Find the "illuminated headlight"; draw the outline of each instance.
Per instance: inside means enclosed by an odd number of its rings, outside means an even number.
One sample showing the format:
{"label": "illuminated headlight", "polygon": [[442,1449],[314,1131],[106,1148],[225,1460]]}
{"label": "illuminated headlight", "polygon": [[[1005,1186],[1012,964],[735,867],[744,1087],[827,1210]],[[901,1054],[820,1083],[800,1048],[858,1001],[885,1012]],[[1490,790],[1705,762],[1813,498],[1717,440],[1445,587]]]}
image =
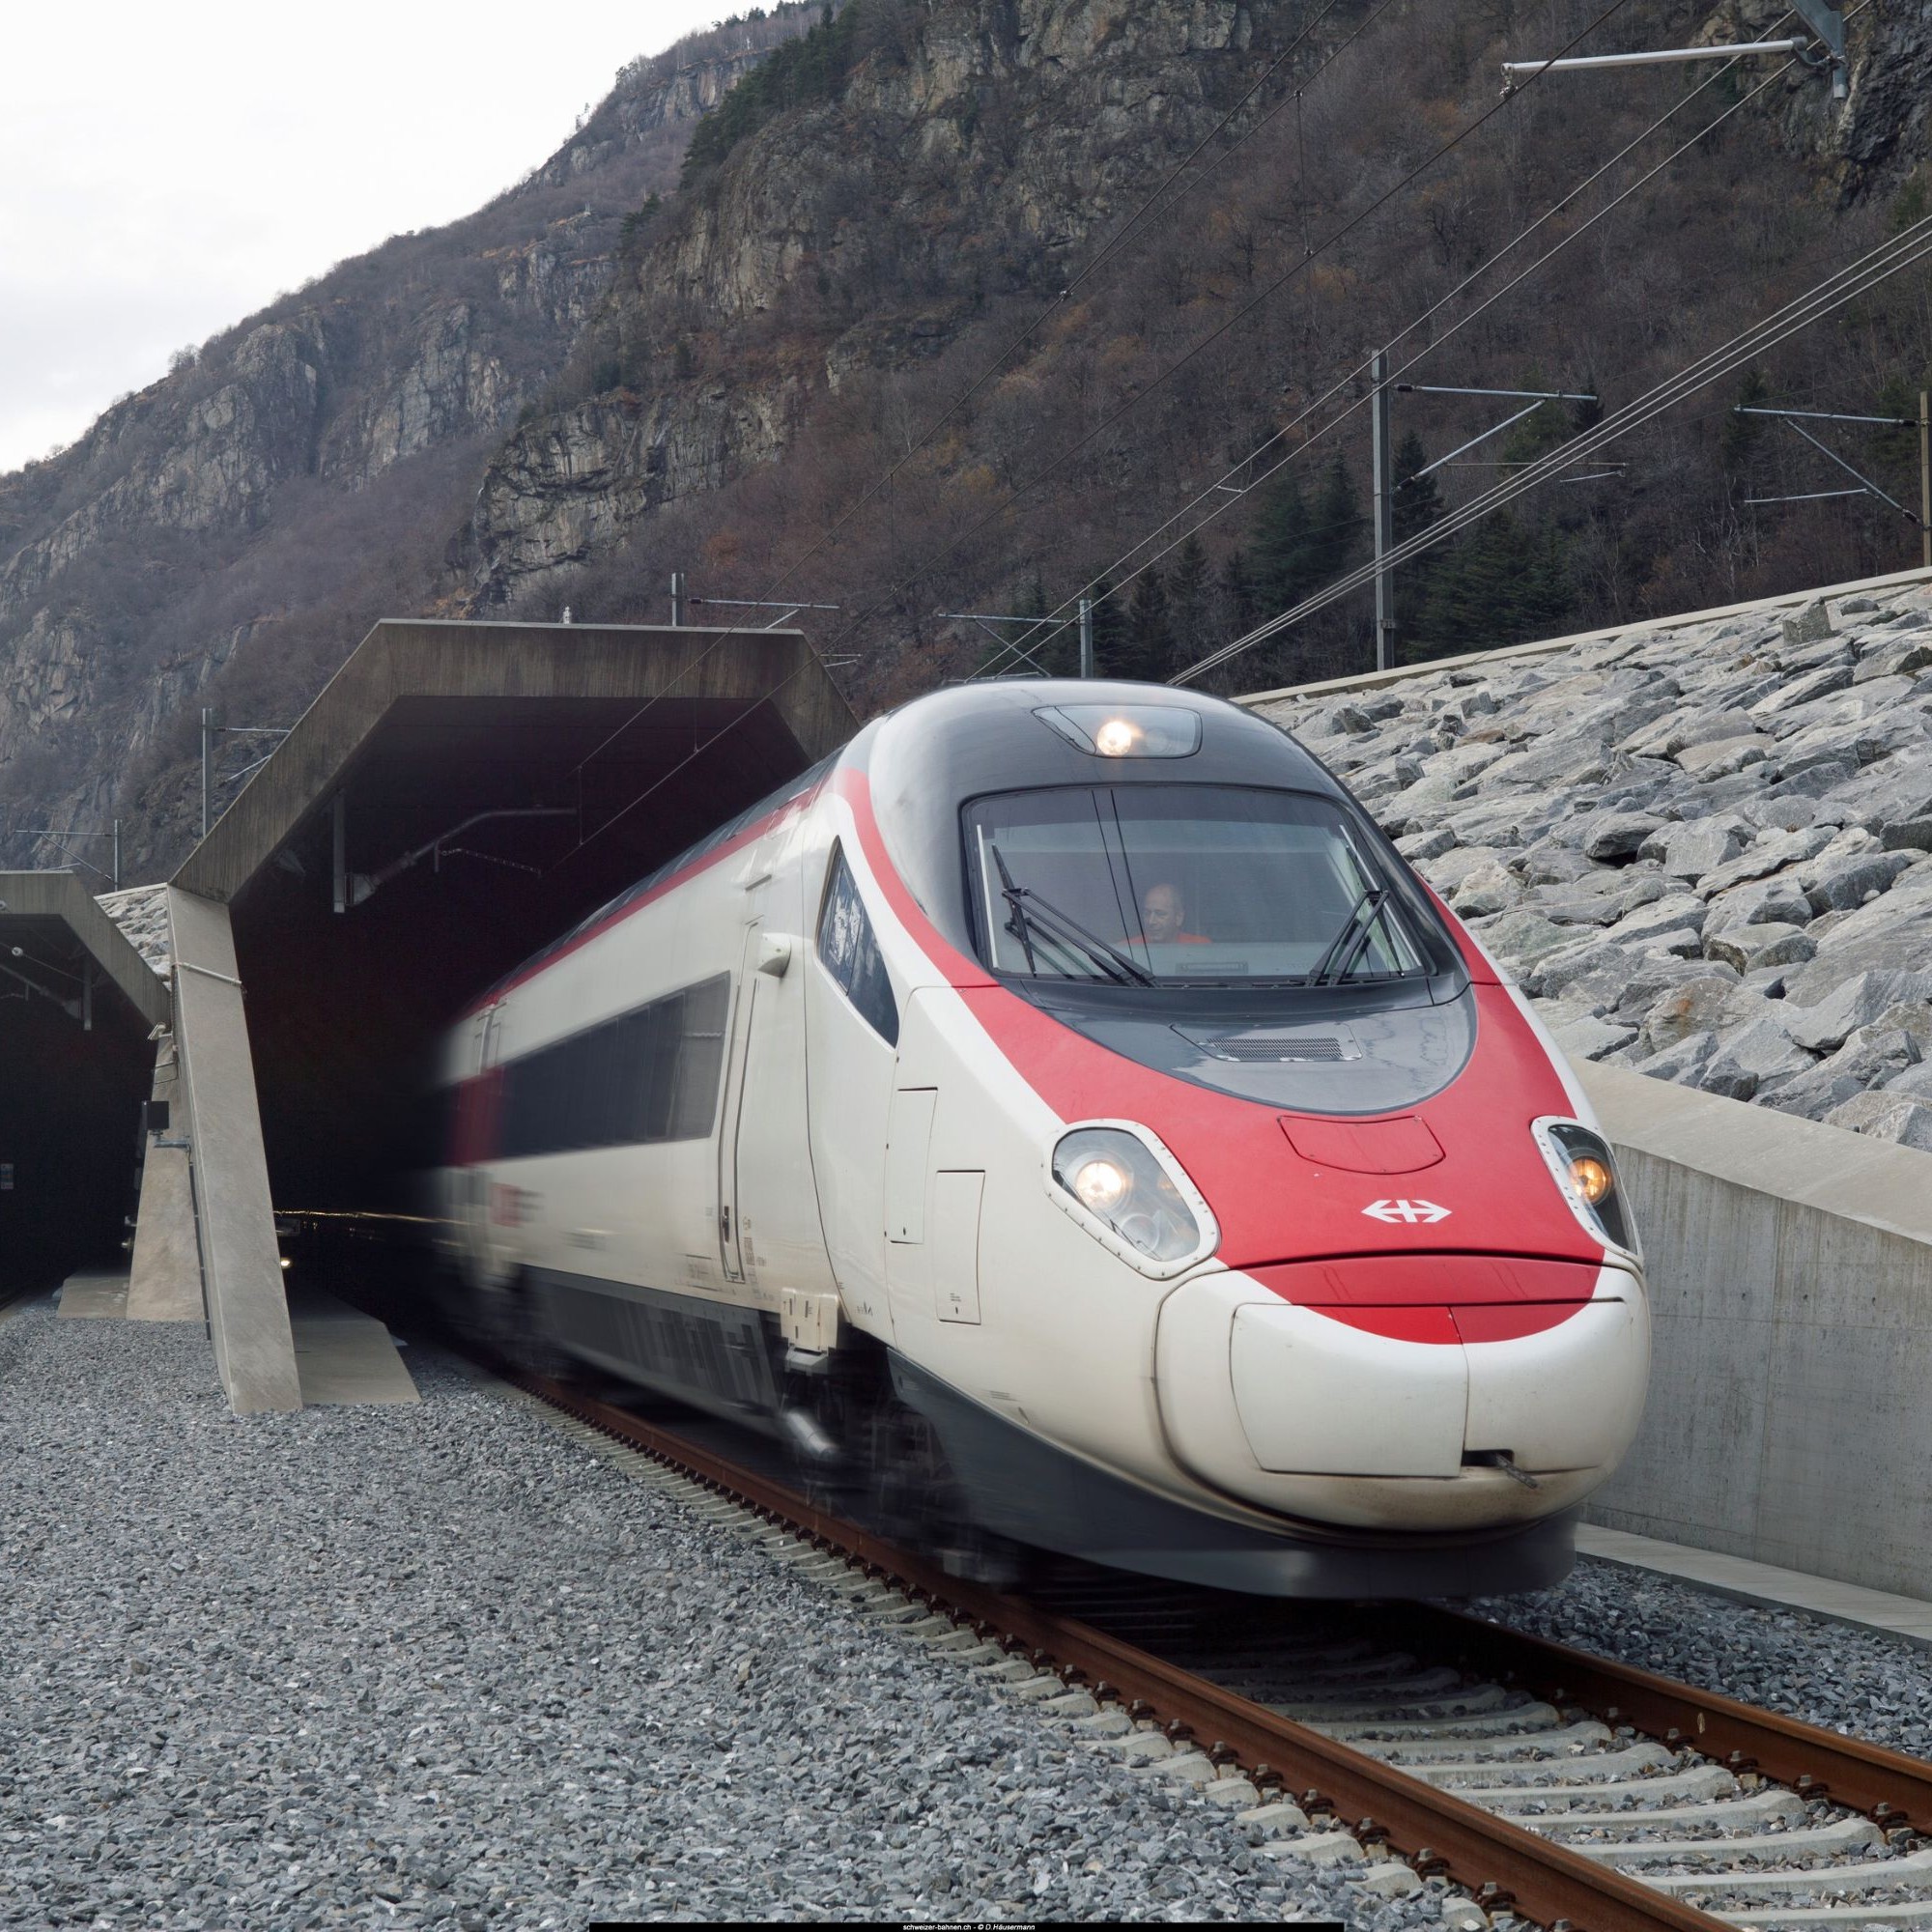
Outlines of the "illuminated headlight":
{"label": "illuminated headlight", "polygon": [[1153,1149],[1136,1133],[1113,1126],[1083,1126],[1065,1134],[1052,1152],[1052,1175],[1061,1189],[1132,1252],[1126,1256],[1150,1273],[1172,1273],[1200,1256],[1216,1231],[1202,1198],[1166,1167]]}
{"label": "illuminated headlight", "polygon": [[1609,1245],[1636,1255],[1640,1251],[1635,1231],[1629,1215],[1611,1151],[1603,1138],[1576,1122],[1545,1118],[1533,1123],[1533,1129],[1567,1203],[1587,1231]]}
{"label": "illuminated headlight", "polygon": [[1094,748],[1101,755],[1120,756],[1130,754],[1139,746],[1143,733],[1126,718],[1115,717],[1104,721],[1094,733]]}

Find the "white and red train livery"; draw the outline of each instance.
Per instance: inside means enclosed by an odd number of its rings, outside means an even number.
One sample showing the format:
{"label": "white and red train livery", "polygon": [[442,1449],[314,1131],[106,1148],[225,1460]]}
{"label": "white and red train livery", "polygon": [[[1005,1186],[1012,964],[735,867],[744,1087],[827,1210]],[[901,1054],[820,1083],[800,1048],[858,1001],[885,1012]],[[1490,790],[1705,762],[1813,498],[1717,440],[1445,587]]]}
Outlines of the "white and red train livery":
{"label": "white and red train livery", "polygon": [[836,756],[604,908],[497,986],[448,1037],[442,1073],[456,1123],[438,1213],[472,1301],[501,1330],[781,1434],[830,1470],[862,1468],[955,1526],[1134,1569],[1290,1596],[1456,1594],[1544,1585],[1568,1569],[1577,1506],[1614,1468],[1638,1425],[1649,1356],[1645,1283],[1610,1153],[1561,1057],[1522,1000],[1331,776],[1293,739],[1237,706],[1159,687],[1020,681],[949,689],[872,723]]}

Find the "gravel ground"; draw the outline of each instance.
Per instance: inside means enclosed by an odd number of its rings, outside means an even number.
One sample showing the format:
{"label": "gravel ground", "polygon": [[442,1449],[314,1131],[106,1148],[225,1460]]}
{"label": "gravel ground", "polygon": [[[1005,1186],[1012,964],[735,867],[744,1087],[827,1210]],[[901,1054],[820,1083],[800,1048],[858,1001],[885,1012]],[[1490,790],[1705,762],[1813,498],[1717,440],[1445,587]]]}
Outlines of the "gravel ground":
{"label": "gravel ground", "polygon": [[1481,1601],[1471,1607],[1495,1621],[1922,1758],[1932,1758],[1932,1652],[1899,1638],[1788,1610],[1757,1609],[1650,1573],[1585,1557],[1560,1587],[1517,1599]]}
{"label": "gravel ground", "polygon": [[1439,1890],[1389,1902],[1352,1889],[1346,1874],[1261,1855],[1230,1813],[1123,1768],[1061,1720],[1022,1707],[985,1679],[883,1633],[841,1600],[565,1440],[514,1403],[418,1354],[421,1408],[322,1408],[281,1417],[231,1417],[198,1330],[56,1318],[38,1306],[0,1325],[0,1924],[154,1927],[577,1927],[591,1918],[1339,1918],[1373,1932],[1438,1924]]}

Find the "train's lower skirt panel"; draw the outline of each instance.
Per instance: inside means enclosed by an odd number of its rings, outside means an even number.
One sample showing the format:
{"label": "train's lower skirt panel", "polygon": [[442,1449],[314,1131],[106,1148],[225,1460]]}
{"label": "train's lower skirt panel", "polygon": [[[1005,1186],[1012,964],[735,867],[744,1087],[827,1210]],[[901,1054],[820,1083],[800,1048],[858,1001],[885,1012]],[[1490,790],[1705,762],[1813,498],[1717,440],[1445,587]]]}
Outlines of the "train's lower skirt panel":
{"label": "train's lower skirt panel", "polygon": [[1503,1594],[1548,1587],[1562,1580],[1573,1566],[1576,1511],[1564,1511],[1511,1533],[1453,1541],[1418,1537],[1411,1545],[1385,1533],[1371,1544],[1306,1539],[1231,1521],[1147,1490],[1057,1447],[960,1393],[894,1351],[891,1358],[895,1394],[933,1425],[975,1520],[1017,1541],[1062,1551],[1103,1565],[1248,1593],[1299,1598],[1404,1598]]}
{"label": "train's lower skirt panel", "polygon": [[529,1278],[541,1300],[546,1336],[564,1352],[646,1387],[740,1423],[770,1431],[779,1406],[779,1394],[760,1315],[753,1309],[685,1294],[546,1269],[532,1269]]}

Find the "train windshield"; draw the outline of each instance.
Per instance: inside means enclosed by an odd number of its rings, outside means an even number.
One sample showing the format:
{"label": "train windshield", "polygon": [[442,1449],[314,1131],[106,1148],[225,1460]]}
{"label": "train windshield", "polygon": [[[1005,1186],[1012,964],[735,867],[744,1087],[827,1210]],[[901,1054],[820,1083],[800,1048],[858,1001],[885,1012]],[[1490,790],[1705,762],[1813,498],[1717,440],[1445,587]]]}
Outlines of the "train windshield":
{"label": "train windshield", "polygon": [[1304,793],[1204,784],[1137,784],[1031,790],[982,798],[965,809],[968,851],[984,956],[994,971],[1014,976],[1128,985],[1338,984],[1427,971],[1403,909],[1343,811],[1327,799]]}

